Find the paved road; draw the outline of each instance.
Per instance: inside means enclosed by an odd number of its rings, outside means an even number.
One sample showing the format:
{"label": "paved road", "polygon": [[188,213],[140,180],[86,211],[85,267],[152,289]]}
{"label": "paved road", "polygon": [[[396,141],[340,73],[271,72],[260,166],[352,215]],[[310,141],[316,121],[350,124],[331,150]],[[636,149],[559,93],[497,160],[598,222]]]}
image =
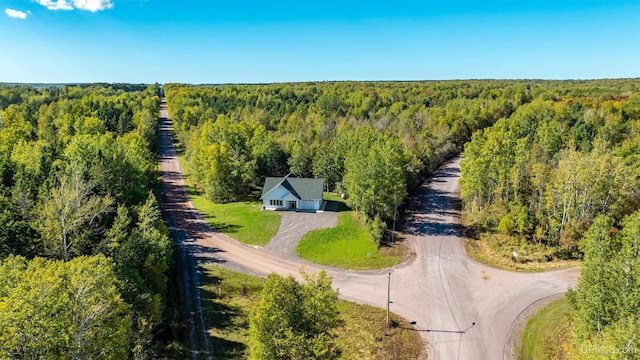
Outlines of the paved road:
{"label": "paved road", "polygon": [[[576,283],[579,270],[573,269],[531,274],[514,273],[490,268],[472,261],[466,254],[457,226],[458,214],[453,203],[458,198],[459,158],[445,165],[428,183],[423,184],[416,198],[416,211],[409,224],[411,245],[416,254],[414,259],[393,269],[391,277],[391,310],[413,322],[427,341],[430,359],[502,359],[510,327],[520,312],[540,298],[563,292]],[[271,272],[299,277],[298,272],[303,264],[307,271],[319,271],[322,267],[291,259],[283,259],[264,250],[245,245],[211,229],[193,208],[188,198],[171,138],[169,122],[164,111],[162,122],[162,158],[165,210],[172,224],[185,232],[187,241],[179,241],[180,251],[201,263],[210,262],[255,275],[265,275]],[[388,271],[351,271],[331,268],[326,270],[333,278],[334,286],[339,289],[342,298],[386,308]],[[196,328],[189,333],[202,333],[207,326],[199,325],[198,291],[189,296],[193,301],[189,308],[193,318],[188,323]],[[197,288],[197,271],[195,262],[188,262],[185,271],[190,273],[190,285]],[[199,349],[203,349],[206,344],[200,341]]]}

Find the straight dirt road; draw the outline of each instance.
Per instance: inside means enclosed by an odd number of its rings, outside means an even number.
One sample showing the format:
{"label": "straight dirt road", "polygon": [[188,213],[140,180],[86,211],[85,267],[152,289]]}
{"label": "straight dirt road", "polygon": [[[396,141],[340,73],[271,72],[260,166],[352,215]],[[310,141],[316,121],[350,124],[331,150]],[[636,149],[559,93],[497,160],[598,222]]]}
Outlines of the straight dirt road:
{"label": "straight dirt road", "polygon": [[[576,268],[551,272],[523,274],[499,270],[476,263],[467,256],[458,228],[458,213],[453,204],[458,197],[459,158],[443,166],[429,181],[424,183],[415,198],[415,212],[409,222],[410,244],[417,255],[411,261],[395,267],[391,273],[391,310],[415,323],[416,330],[427,340],[430,359],[451,359],[490,360],[503,358],[505,345],[511,326],[523,309],[541,298],[564,292],[576,283],[579,272]],[[213,262],[225,267],[255,275],[263,276],[272,272],[299,277],[299,269],[304,265],[307,271],[327,270],[342,298],[383,308],[387,306],[387,287],[390,270],[370,271],[353,271],[326,267],[305,263],[295,259],[283,259],[262,249],[245,245],[211,229],[192,206],[186,190],[172,140],[170,123],[164,106],[161,112],[163,195],[165,215],[175,231],[181,255],[187,305],[190,342],[193,346],[192,358],[208,357],[208,336],[204,320],[198,281],[198,264]]]}
{"label": "straight dirt road", "polygon": [[187,317],[188,341],[191,360],[200,358],[211,359],[209,348],[209,337],[205,321],[199,278],[199,267],[192,246],[190,246],[193,242],[188,232],[193,233],[194,229],[190,227],[191,220],[197,219],[197,214],[193,211],[184,181],[173,140],[171,126],[168,116],[166,103],[163,98],[160,108],[161,163],[162,183],[162,198],[163,212],[177,246],[179,263],[178,268],[183,289],[182,294],[186,308],[185,313]]}

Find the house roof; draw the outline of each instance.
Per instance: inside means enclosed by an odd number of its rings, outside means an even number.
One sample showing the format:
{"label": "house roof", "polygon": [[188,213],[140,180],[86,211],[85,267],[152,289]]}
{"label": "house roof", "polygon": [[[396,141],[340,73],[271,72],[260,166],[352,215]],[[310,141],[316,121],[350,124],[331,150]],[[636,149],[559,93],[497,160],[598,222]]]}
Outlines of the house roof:
{"label": "house roof", "polygon": [[266,177],[261,198],[263,198],[272,190],[281,185],[299,200],[304,199],[322,199],[323,189],[323,179],[309,178],[298,178],[290,174],[284,177]]}

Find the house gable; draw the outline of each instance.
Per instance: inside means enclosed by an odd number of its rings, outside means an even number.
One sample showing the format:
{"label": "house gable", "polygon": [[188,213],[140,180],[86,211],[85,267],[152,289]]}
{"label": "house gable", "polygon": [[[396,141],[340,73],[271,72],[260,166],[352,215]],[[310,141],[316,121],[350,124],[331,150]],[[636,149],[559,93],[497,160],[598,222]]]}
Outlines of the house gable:
{"label": "house gable", "polygon": [[324,183],[323,179],[303,178],[298,178],[288,175],[282,178],[269,177],[265,179],[265,183],[262,194],[261,199],[284,199],[285,194],[281,193],[284,191],[288,192],[290,197],[285,200],[322,200],[323,189]]}
{"label": "house gable", "polygon": [[262,195],[262,199],[269,199],[295,201],[300,199],[293,194],[285,187],[281,185],[278,185],[272,189],[263,196]]}

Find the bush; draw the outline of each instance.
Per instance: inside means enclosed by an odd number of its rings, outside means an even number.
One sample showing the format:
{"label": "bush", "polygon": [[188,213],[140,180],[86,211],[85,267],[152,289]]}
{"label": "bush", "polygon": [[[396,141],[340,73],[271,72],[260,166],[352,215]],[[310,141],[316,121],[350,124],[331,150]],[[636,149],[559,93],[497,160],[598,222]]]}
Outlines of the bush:
{"label": "bush", "polygon": [[386,223],[381,220],[379,216],[376,217],[367,221],[368,229],[369,227],[369,232],[376,245],[379,246],[382,240],[384,233],[387,230]]}

